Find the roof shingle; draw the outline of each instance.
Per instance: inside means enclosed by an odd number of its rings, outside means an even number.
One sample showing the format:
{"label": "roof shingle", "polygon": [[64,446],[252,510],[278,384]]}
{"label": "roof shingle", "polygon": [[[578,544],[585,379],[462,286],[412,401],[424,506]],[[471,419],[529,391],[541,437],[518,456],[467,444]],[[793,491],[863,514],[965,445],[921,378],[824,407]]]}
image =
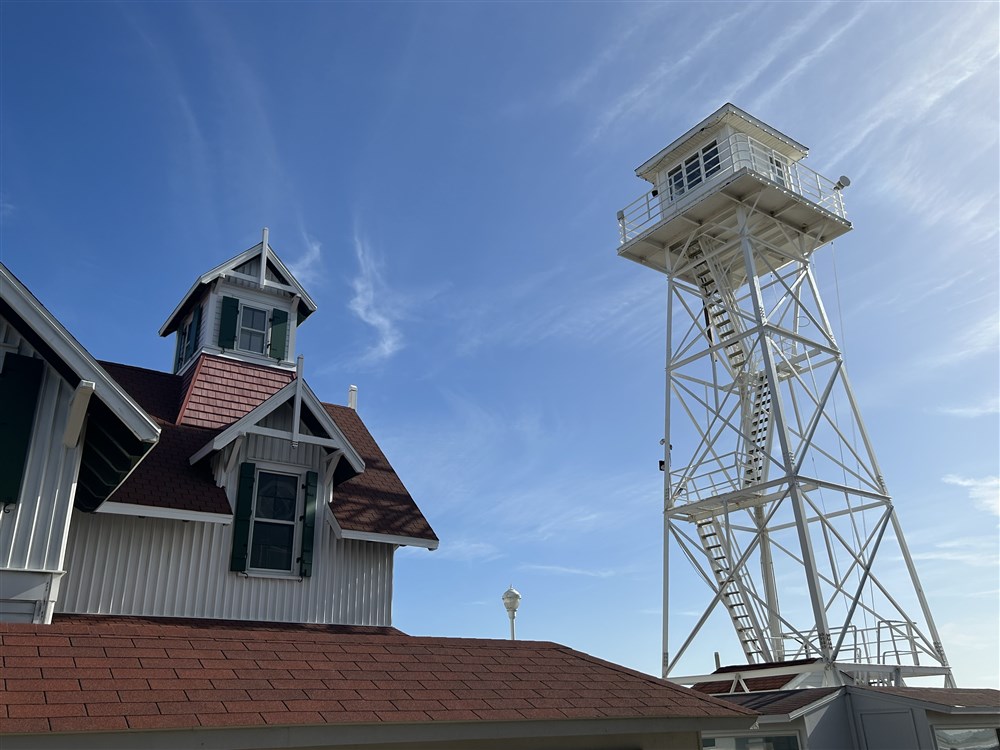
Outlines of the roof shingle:
{"label": "roof shingle", "polygon": [[392,629],[63,615],[50,626],[0,624],[0,647],[5,679],[0,694],[0,733],[94,730],[116,728],[342,724],[359,723],[642,717],[686,718],[753,716],[753,712],[553,643],[406,636]]}

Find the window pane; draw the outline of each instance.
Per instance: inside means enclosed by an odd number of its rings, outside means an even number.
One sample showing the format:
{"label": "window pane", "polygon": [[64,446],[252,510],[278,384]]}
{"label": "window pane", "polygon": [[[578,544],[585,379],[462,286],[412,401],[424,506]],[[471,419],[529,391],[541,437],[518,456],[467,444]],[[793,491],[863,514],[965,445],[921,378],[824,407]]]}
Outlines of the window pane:
{"label": "window pane", "polygon": [[982,729],[973,729],[943,728],[935,728],[935,736],[939,750],[998,750],[1000,743],[997,730],[992,728]]}
{"label": "window pane", "polygon": [[245,330],[241,330],[239,344],[239,348],[248,351],[252,351],[262,353],[264,349],[264,334]]}
{"label": "window pane", "polygon": [[681,168],[677,167],[668,174],[668,179],[670,190],[671,199],[679,197],[685,192],[683,174]]}
{"label": "window pane", "polygon": [[298,477],[260,472],[255,517],[286,521],[295,521]]}
{"label": "window pane", "polygon": [[266,327],[266,311],[244,306],[243,310],[242,327],[252,329],[258,331],[264,331]]}
{"label": "window pane", "polygon": [[250,567],[277,570],[291,570],[292,550],[294,538],[294,526],[285,524],[275,524],[258,521],[254,523],[251,548]]}
{"label": "window pane", "polygon": [[685,160],[685,171],[687,187],[691,189],[700,183],[702,179],[701,167],[698,154],[697,154]]}
{"label": "window pane", "polygon": [[720,171],[720,157],[717,142],[713,141],[702,149],[702,154],[705,172],[705,176],[708,177]]}

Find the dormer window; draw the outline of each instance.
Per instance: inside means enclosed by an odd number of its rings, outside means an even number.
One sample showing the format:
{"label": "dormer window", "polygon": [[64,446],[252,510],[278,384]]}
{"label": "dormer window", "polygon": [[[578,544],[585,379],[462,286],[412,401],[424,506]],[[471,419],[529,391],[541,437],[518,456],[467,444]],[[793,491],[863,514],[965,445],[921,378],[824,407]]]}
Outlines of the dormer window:
{"label": "dormer window", "polygon": [[238,347],[242,350],[263,354],[267,335],[267,321],[268,315],[265,310],[243,305],[241,309],[239,340]]}

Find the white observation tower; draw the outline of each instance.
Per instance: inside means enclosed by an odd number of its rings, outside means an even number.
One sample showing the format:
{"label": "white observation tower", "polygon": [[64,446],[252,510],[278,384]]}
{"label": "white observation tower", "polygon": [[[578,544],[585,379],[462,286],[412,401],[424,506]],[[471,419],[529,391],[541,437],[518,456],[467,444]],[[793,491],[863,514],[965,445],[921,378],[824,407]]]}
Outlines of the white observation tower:
{"label": "white observation tower", "polygon": [[[837,341],[819,295],[811,263],[814,251],[851,230],[841,195],[849,180],[830,181],[802,164],[806,147],[728,103],[639,167],[635,172],[653,187],[619,213],[620,255],[666,275],[667,343],[664,478],[663,676],[683,682],[696,681],[671,676],[693,644],[703,653],[720,650],[719,623],[735,634],[730,654],[762,674],[799,674],[797,686],[851,684],[897,685],[911,677],[943,676],[946,687],[953,687],[950,668],[849,381]],[[691,568],[706,586],[701,617],[672,617],[671,583],[691,577]],[[680,603],[691,609],[689,585]],[[676,634],[671,623],[685,623]]]}

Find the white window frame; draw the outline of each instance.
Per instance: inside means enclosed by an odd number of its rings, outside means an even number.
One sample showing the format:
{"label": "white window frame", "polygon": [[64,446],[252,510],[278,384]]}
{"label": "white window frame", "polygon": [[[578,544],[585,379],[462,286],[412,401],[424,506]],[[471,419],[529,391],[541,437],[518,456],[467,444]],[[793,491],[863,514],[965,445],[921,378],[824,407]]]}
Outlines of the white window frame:
{"label": "white window frame", "polygon": [[[269,309],[246,303],[242,300],[240,300],[237,324],[236,339],[235,345],[237,350],[263,356],[266,356],[270,340],[271,324],[271,313]],[[264,314],[264,326],[263,330],[246,327],[244,327],[243,322],[244,311],[247,309]],[[263,342],[261,350],[250,349],[242,347],[242,334],[244,330],[254,333],[262,333]]]}
{"label": "white window frame", "polygon": [[[667,171],[661,191],[669,197],[669,201],[673,202],[705,183],[721,171],[721,153],[719,146],[718,139],[714,139],[687,156]],[[710,174],[706,160],[707,152],[714,148],[714,155]]]}
{"label": "white window frame", "polygon": [[[250,530],[247,549],[247,571],[252,575],[272,577],[291,577],[298,578],[298,566],[301,556],[302,517],[304,513],[305,493],[303,487],[305,480],[304,473],[286,465],[257,463],[256,468],[252,511],[250,519]],[[296,490],[295,509],[291,523],[270,518],[261,518],[259,522],[285,525],[292,524],[293,532],[290,564],[287,569],[253,567],[254,534],[258,520],[257,511],[262,473],[294,477]]]}

